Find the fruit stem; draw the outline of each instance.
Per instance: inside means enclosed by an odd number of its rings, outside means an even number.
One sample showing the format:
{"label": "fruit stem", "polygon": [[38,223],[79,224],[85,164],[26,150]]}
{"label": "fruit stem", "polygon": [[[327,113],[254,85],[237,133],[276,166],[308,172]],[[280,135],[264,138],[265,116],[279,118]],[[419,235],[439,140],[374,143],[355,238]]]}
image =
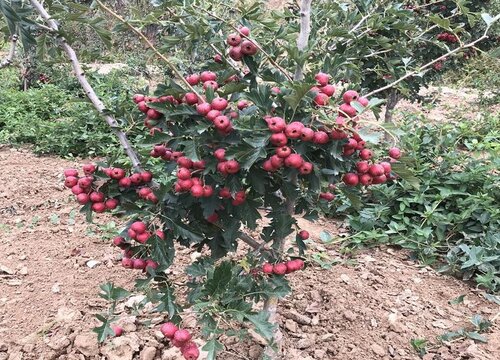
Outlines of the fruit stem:
{"label": "fruit stem", "polygon": [[[134,169],[138,171],[142,171],[141,165],[137,154],[134,150],[125,133],[121,131],[118,123],[114,117],[106,113],[106,107],[97,95],[87,79],[74,50],[63,36],[59,36],[59,46],[65,51],[71,62],[73,70],[82,88],[94,107],[104,119],[118,138],[122,147],[130,159]],[[30,0],[30,3],[39,14],[46,22],[52,30],[54,32],[59,32],[59,25],[49,14],[40,2],[36,0]]]}

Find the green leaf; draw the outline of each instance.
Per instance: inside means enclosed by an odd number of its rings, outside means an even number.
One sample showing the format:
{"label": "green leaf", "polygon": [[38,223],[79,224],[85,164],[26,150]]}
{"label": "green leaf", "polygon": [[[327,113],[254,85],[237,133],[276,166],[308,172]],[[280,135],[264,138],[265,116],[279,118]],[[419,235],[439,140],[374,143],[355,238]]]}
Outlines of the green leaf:
{"label": "green leaf", "polygon": [[173,219],[166,219],[167,226],[171,228],[175,235],[184,239],[188,239],[192,242],[198,243],[196,242],[201,242],[204,238],[202,234],[196,233],[190,230],[190,228],[186,225],[182,223],[174,221]]}
{"label": "green leaf", "polygon": [[207,352],[207,355],[206,359],[209,360],[216,360],[216,356],[218,352],[224,349],[223,345],[216,339],[212,337],[202,348],[203,351]]}
{"label": "green leaf", "polygon": [[458,304],[463,303],[465,296],[465,294],[464,294],[462,295],[461,295],[454,299],[449,301],[449,304],[453,305],[457,305]]}
{"label": "green leaf", "polygon": [[483,297],[489,301],[496,303],[498,305],[500,305],[500,298],[494,295],[486,293],[482,293]]}
{"label": "green leaf", "polygon": [[210,279],[207,280],[205,287],[209,295],[213,296],[220,293],[224,292],[227,285],[231,279],[232,275],[232,270],[231,272],[232,267],[230,262],[226,261],[220,264],[220,265],[216,267]]}
{"label": "green leaf", "polygon": [[97,314],[96,318],[102,322],[101,326],[100,326],[93,328],[93,332],[97,333],[98,337],[98,342],[100,343],[104,342],[107,338],[107,337],[111,337],[115,335],[114,331],[112,330],[110,326],[112,320],[111,316],[110,318]]}
{"label": "green leaf", "polygon": [[473,331],[475,332],[465,332],[465,335],[469,338],[483,343],[487,343],[488,342],[487,338],[481,335],[477,332]]}
{"label": "green leaf", "polygon": [[246,314],[245,317],[248,320],[254,325],[257,332],[258,333],[268,340],[272,340],[273,336],[274,325],[269,322],[267,313],[263,311],[260,312],[253,315],[251,314]]}
{"label": "green leaf", "polygon": [[311,84],[301,82],[299,83],[292,83],[291,86],[292,90],[291,94],[283,96],[284,99],[293,111],[297,111],[296,110],[300,103],[303,99],[309,92],[312,86]]}
{"label": "green leaf", "polygon": [[169,315],[169,319],[174,319],[182,309],[180,307],[176,302],[176,298],[172,287],[167,285],[168,286],[162,287],[161,291],[163,292],[163,297],[162,295],[160,299],[160,303],[156,309],[158,312],[163,312],[167,311]]}
{"label": "green leaf", "polygon": [[147,244],[150,245],[151,253],[151,258],[155,261],[162,267],[168,267],[172,264],[175,254],[175,250],[173,242],[168,233],[164,240],[157,236],[156,235],[152,236],[148,239]]}
{"label": "green leaf", "polygon": [[99,285],[102,291],[99,295],[101,297],[109,301],[117,301],[125,298],[129,296],[130,292],[120,287],[115,287],[113,283],[109,282],[107,283]]}

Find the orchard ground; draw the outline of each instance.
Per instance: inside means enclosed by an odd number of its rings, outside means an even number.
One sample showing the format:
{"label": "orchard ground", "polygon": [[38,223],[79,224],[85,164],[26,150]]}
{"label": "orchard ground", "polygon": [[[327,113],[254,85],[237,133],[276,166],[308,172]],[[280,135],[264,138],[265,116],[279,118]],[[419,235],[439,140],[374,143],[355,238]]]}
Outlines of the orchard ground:
{"label": "orchard ground", "polygon": [[[118,260],[120,252],[107,241],[102,240],[102,232],[90,237],[83,215],[79,214],[69,192],[63,189],[62,169],[82,164],[49,157],[36,157],[26,149],[4,148],[0,149],[0,219],[0,359],[99,359],[103,356],[108,359],[181,359],[180,353],[163,339],[157,328],[164,318],[152,313],[134,313],[134,297],[119,306],[124,334],[98,347],[96,334],[90,331],[97,323],[94,314],[106,310],[108,305],[97,296],[99,284],[109,281],[128,289],[132,288],[135,272],[122,267]],[[335,245],[324,245],[318,238],[323,229],[333,233],[343,232],[340,224],[330,220],[306,225],[302,219],[301,224],[311,232],[311,255],[320,254],[335,262],[330,269],[323,269],[315,261],[309,261],[306,269],[289,276],[294,292],[279,304],[280,323],[285,335],[284,349],[288,359],[418,359],[417,354],[410,344],[412,339],[427,339],[429,348],[426,359],[498,359],[500,355],[500,329],[497,316],[491,331],[485,334],[489,343],[483,344],[466,339],[440,345],[435,338],[449,331],[472,327],[469,321],[476,313],[490,320],[499,312],[498,306],[485,300],[479,291],[454,278],[438,274],[430,268],[420,266],[409,259],[408,253],[389,248],[362,251],[350,257],[342,256]],[[218,359],[257,359],[264,348],[252,339],[242,344],[233,339],[223,339],[227,349]],[[176,283],[184,283],[183,267],[196,255],[189,249],[180,249],[181,256],[171,275]],[[184,315],[184,327],[194,331],[196,339],[200,339],[193,316]],[[105,215],[99,215],[98,222],[105,225],[112,219]],[[465,294],[463,303],[452,305],[448,302]]]}

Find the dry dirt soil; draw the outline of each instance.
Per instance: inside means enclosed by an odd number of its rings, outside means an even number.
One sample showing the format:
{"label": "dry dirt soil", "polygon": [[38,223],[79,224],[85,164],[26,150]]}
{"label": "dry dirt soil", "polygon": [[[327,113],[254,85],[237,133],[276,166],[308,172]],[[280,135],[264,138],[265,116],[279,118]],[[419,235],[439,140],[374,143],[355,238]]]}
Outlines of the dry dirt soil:
{"label": "dry dirt soil", "polygon": [[[87,225],[67,190],[63,189],[61,174],[64,168],[82,165],[52,157],[37,157],[28,150],[3,148],[0,153],[0,359],[97,359],[126,360],[181,359],[179,352],[162,339],[157,324],[164,320],[159,314],[133,312],[135,297],[119,306],[120,322],[125,330],[124,335],[99,346],[92,328],[97,324],[94,315],[106,309],[108,304],[98,298],[99,284],[109,281],[131,290],[136,273],[119,266],[119,252],[102,238],[102,233]],[[483,298],[480,291],[463,282],[414,263],[406,252],[390,248],[362,251],[349,258],[342,257],[335,246],[326,246],[318,239],[322,229],[336,234],[342,226],[328,219],[314,224],[301,224],[312,233],[311,254],[320,254],[334,263],[330,269],[322,269],[317,262],[310,261],[306,269],[290,276],[294,292],[280,303],[279,323],[284,335],[284,351],[287,359],[419,359],[410,343],[412,339],[428,339],[429,353],[424,359],[500,359],[499,307]],[[435,339],[446,332],[470,327],[470,319],[476,313],[494,322],[490,332],[484,334],[489,341],[485,344],[463,339],[448,343],[440,343]],[[258,359],[263,347],[249,338],[242,344],[228,337],[224,339],[225,349],[218,359]],[[181,252],[180,264],[186,264],[195,254],[189,248]],[[187,317],[183,325],[198,333],[195,322]],[[464,294],[464,302],[452,305],[448,302]],[[102,215],[97,221],[107,225],[112,219]],[[181,270],[172,273],[182,282]]]}

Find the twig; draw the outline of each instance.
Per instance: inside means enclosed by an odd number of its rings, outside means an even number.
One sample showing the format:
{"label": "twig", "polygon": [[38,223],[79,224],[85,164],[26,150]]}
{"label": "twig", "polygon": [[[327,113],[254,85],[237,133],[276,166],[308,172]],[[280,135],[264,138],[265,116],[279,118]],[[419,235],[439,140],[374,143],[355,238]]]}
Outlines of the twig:
{"label": "twig", "polygon": [[19,35],[15,34],[11,36],[11,43],[8,55],[7,56],[1,63],[0,61],[0,69],[11,65],[14,59],[15,55],[18,37],[18,36]]}
{"label": "twig", "polygon": [[[259,49],[259,51],[263,53],[272,65],[278,69],[289,81],[292,81],[292,78],[285,69],[280,66],[276,61],[272,59],[270,55],[253,39],[251,39],[243,34],[239,33],[240,35],[242,37],[251,40],[254,45]],[[192,3],[191,6],[204,12],[208,15],[228,25],[235,30],[239,32],[239,29],[233,25],[229,23],[224,19],[215,14],[214,14],[207,10],[202,7],[198,6]]]}
{"label": "twig", "polygon": [[[300,22],[300,32],[297,41],[297,46],[299,51],[302,52],[306,49],[308,42],[311,29],[310,24],[311,6],[312,0],[302,0],[300,8],[300,15],[301,19]],[[304,76],[303,71],[303,67],[301,64],[297,64],[296,71],[295,70],[294,80],[303,80]]]}
{"label": "twig", "polygon": [[160,52],[148,38],[138,29],[131,24],[121,16],[105,5],[99,0],[96,0],[97,4],[106,12],[124,24],[134,33],[142,39],[146,44],[156,55],[162,59],[177,77],[180,80],[184,83],[189,90],[195,94],[201,102],[206,102],[205,98],[198,93],[187,81],[182,75],[175,65],[164,55]]}
{"label": "twig", "polygon": [[[76,54],[73,48],[69,45],[64,37],[59,37],[59,46],[65,51],[71,62],[75,74],[81,86],[97,111],[103,116],[107,123],[118,138],[121,145],[130,159],[132,164],[133,168],[139,171],[142,170],[140,162],[136,152],[133,149],[125,133],[119,129],[119,125],[114,117],[106,113],[106,107],[97,95],[87,79]],[[59,28],[58,23],[53,19],[51,17],[41,3],[36,0],[30,0],[31,4],[54,32],[58,32]]]}

